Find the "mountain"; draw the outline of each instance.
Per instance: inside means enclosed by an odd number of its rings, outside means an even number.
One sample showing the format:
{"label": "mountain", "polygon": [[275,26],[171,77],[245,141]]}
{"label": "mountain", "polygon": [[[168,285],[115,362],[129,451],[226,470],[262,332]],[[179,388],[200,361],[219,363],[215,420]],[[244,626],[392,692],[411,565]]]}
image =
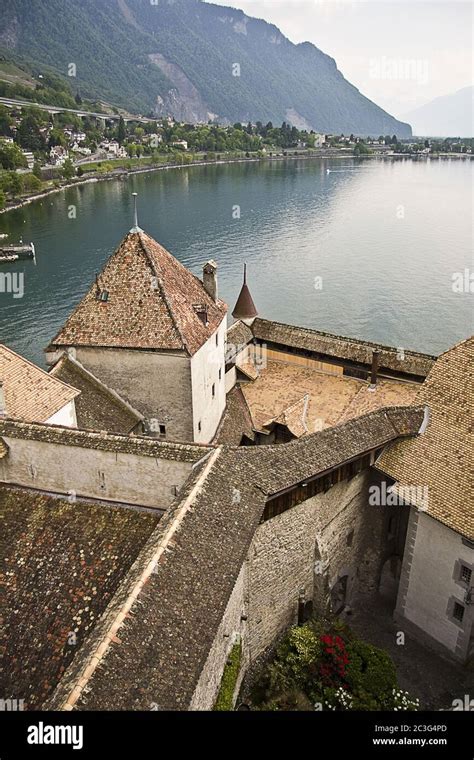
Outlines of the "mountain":
{"label": "mountain", "polygon": [[70,62],[76,64],[78,77],[70,82],[83,96],[102,99],[136,112],[174,115],[179,120],[204,121],[215,118],[221,122],[252,121],[288,121],[299,128],[312,128],[321,132],[411,136],[410,126],[395,119],[364,96],[342,76],[334,60],[309,43],[293,44],[274,25],[249,17],[241,11],[196,0],[80,0],[2,0],[0,35],[0,52],[12,59],[32,64],[39,71],[45,66],[66,76]]}
{"label": "mountain", "polygon": [[406,115],[413,127],[414,134],[422,136],[455,137],[474,137],[474,87],[465,87],[452,94],[439,97],[412,111]]}

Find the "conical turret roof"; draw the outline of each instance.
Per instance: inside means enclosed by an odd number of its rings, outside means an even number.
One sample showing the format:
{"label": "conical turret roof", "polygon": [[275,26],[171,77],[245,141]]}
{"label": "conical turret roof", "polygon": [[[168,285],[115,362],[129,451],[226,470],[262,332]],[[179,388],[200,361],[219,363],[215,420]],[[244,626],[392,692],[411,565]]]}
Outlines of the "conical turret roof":
{"label": "conical turret roof", "polygon": [[239,295],[233,311],[232,316],[236,319],[244,320],[245,319],[252,319],[256,317],[258,313],[246,282],[246,264],[244,264],[244,281]]}

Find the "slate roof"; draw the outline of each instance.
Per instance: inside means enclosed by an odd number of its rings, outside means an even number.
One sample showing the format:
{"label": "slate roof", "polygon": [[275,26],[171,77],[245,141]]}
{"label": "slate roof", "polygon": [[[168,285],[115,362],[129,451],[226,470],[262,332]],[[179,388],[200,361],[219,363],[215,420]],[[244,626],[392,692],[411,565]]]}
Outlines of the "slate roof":
{"label": "slate roof", "polygon": [[[189,481],[170,511],[165,515],[134,565],[142,568],[141,581],[137,572],[129,582],[128,593],[123,589],[117,602],[124,605],[127,598],[135,598],[134,607],[125,606],[120,626],[104,650],[97,639],[71,667],[48,706],[55,709],[69,704],[69,708],[110,710],[133,709],[149,710],[154,703],[161,709],[182,710],[187,709],[265,505],[266,498],[274,492],[396,438],[417,432],[423,418],[423,408],[379,410],[361,418],[286,445],[236,448],[218,447]],[[113,605],[110,621],[117,620],[117,607]]]}
{"label": "slate roof", "polygon": [[121,579],[125,576],[144,543],[158,523],[159,516],[145,511],[79,501],[73,503],[44,494],[0,485],[0,558],[2,573],[2,625],[0,629],[0,694],[6,698],[25,699],[25,709],[38,709],[51,694],[64,671],[78,652],[113,596]]}
{"label": "slate roof", "polygon": [[0,343],[0,380],[3,384],[5,397],[6,413],[8,417],[36,422],[44,422],[80,394],[78,390],[57,379],[22,357],[4,345]]}
{"label": "slate roof", "polygon": [[[208,340],[225,317],[227,308],[223,301],[215,302],[205,289],[201,281],[188,270],[163,247],[144,232],[139,231],[128,233],[110,258],[99,276],[53,340],[48,350],[61,346],[95,346],[121,348],[183,351],[192,356]],[[207,324],[198,315],[196,306],[207,309]],[[98,299],[99,292],[107,292],[107,300]]]}
{"label": "slate roof", "polygon": [[268,320],[257,317],[252,323],[251,328],[253,336],[261,341],[310,351],[342,360],[346,360],[359,364],[370,365],[372,360],[372,352],[376,349],[380,351],[379,364],[381,370],[386,369],[419,377],[426,377],[437,357],[404,349],[404,358],[402,359],[397,348],[327,333]]}
{"label": "slate roof", "polygon": [[105,430],[121,434],[128,434],[143,420],[143,416],[126,402],[114,391],[110,389],[77,361],[64,354],[51,370],[49,374],[78,389],[80,393],[75,403],[77,422],[78,429]]}
{"label": "slate roof", "polygon": [[0,419],[0,437],[11,438],[29,439],[57,444],[61,444],[105,451],[110,451],[188,462],[197,463],[212,450],[209,446],[201,444],[184,444],[158,441],[144,436],[130,435],[121,435],[103,432],[87,431],[53,425],[46,425],[26,423],[19,421]]}
{"label": "slate roof", "polygon": [[469,539],[474,540],[474,415],[474,335],[440,355],[429,375],[421,387],[416,402],[427,404],[429,408],[429,422],[423,435],[412,440],[397,442],[382,454],[377,463],[377,467],[396,480],[400,487],[409,486],[428,489],[428,503],[421,502],[412,504],[423,509],[431,516]]}

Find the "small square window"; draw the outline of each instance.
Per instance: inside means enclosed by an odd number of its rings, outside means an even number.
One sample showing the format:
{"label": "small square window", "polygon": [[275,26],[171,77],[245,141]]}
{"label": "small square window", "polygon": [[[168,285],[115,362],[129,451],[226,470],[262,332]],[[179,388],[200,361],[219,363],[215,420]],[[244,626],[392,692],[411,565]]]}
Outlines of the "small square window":
{"label": "small square window", "polygon": [[465,607],[457,602],[454,603],[453,612],[453,617],[460,622],[464,621],[463,620],[464,614]]}
{"label": "small square window", "polygon": [[159,431],[160,435],[166,435],[166,426],[163,424],[159,424]]}
{"label": "small square window", "polygon": [[215,397],[215,384],[212,384],[212,397]]}
{"label": "small square window", "polygon": [[471,582],[472,574],[472,570],[468,567],[464,565],[461,565],[461,567],[460,580],[469,585]]}

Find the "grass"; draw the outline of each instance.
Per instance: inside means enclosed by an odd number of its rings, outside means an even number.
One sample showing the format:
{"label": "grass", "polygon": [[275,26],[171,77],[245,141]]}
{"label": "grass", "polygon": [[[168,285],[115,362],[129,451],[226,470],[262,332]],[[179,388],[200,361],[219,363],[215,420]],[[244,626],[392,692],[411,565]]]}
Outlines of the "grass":
{"label": "grass", "polygon": [[234,706],[234,694],[240,668],[242,649],[240,642],[233,645],[227,662],[225,666],[218,695],[214,707],[214,711],[232,711]]}

